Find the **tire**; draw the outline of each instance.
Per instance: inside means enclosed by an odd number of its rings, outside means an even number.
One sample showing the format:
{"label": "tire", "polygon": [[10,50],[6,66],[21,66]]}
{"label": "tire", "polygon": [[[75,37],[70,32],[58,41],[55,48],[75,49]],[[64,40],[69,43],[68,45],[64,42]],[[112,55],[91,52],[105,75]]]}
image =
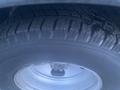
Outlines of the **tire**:
{"label": "tire", "polygon": [[37,6],[24,6],[16,8],[10,15],[9,15],[7,19],[2,22],[0,26],[1,29],[0,38],[0,86],[1,90],[19,90],[19,88],[15,85],[14,80],[14,76],[17,71],[22,68],[34,63],[39,63],[43,62],[56,61],[69,62],[81,65],[91,69],[99,74],[103,81],[103,86],[102,90],[119,90],[120,86],[119,87],[120,79],[120,71],[119,73],[120,65],[120,49],[119,34],[119,30],[115,23],[110,21],[104,17],[103,16],[99,17],[96,15],[97,16],[92,16],[90,12],[86,12],[86,10],[88,11],[87,7],[80,7],[78,12],[72,9],[68,8],[61,9],[60,7],[52,8]]}

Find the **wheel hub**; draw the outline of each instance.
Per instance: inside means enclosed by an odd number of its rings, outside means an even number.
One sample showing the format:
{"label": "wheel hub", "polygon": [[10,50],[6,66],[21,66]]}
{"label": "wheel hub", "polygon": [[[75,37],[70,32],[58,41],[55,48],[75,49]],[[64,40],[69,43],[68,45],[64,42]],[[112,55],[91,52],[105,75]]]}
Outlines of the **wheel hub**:
{"label": "wheel hub", "polygon": [[14,77],[14,81],[16,85],[17,86],[22,90],[100,90],[102,87],[102,81],[98,74],[93,71],[82,66],[77,65],[75,64],[60,62],[54,62],[50,63],[44,63],[37,65],[31,65],[20,70],[16,73]]}

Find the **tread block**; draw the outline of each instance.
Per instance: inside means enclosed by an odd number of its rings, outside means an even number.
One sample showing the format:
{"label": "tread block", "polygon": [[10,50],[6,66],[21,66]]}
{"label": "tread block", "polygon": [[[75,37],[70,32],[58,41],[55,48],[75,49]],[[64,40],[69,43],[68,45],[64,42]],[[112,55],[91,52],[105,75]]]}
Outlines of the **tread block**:
{"label": "tread block", "polygon": [[70,21],[69,23],[70,19],[69,18],[65,18],[59,17],[61,18],[57,18],[59,19],[57,20],[54,32],[54,38],[59,39],[66,39],[67,37],[67,36],[69,25]]}
{"label": "tread block", "polygon": [[28,32],[28,30],[29,26],[32,21],[33,20],[27,20],[29,19],[25,20],[22,20],[19,25],[16,31],[16,33],[27,32]]}
{"label": "tread block", "polygon": [[108,35],[110,36],[106,36],[106,38],[103,43],[102,46],[103,47],[108,48],[110,50],[113,48],[116,42],[116,36],[112,35]]}
{"label": "tread block", "polygon": [[67,40],[76,40],[78,37],[81,26],[81,20],[77,19],[73,20],[69,31],[68,34],[67,38],[69,39]]}
{"label": "tread block", "polygon": [[56,18],[54,17],[46,17],[44,22],[43,23],[41,27],[42,37],[43,38],[49,38],[49,39],[53,37],[53,29]]}
{"label": "tread block", "polygon": [[103,43],[105,36],[105,35],[104,31],[100,30],[95,32],[94,33],[90,41],[90,43],[93,43],[99,46],[101,46],[102,42]]}
{"label": "tread block", "polygon": [[82,41],[87,42],[90,40],[91,36],[91,27],[85,24],[83,24],[81,28],[81,30],[80,34],[78,38],[78,40]]}

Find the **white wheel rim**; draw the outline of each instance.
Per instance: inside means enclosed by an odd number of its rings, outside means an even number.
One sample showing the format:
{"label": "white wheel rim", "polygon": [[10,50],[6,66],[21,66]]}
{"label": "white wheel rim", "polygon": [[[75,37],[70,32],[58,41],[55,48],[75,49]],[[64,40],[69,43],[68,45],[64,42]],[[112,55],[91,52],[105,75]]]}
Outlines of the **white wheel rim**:
{"label": "white wheel rim", "polygon": [[89,69],[82,66],[77,65],[75,64],[59,62],[53,62],[51,63],[44,63],[37,65],[31,65],[20,70],[15,74],[14,79],[16,85],[22,90],[101,90],[102,86],[102,81],[99,75],[93,71]]}

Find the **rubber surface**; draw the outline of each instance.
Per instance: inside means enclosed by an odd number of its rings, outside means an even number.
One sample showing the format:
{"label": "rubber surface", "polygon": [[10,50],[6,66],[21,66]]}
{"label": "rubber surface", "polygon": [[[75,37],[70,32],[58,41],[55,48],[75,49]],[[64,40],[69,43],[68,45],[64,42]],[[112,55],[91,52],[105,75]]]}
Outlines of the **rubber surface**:
{"label": "rubber surface", "polygon": [[[44,38],[51,39],[55,39],[68,40],[72,40],[76,41],[81,40],[86,42],[93,43],[101,47],[105,47],[111,50],[114,50],[119,53],[120,52],[118,46],[119,48],[119,30],[114,23],[113,23],[106,18],[92,15],[92,13],[89,14],[89,11],[85,11],[87,10],[87,7],[82,7],[76,8],[79,10],[75,10],[71,8],[64,9],[63,7],[53,8],[55,7],[49,7],[49,6],[42,9],[38,6],[32,7],[23,7],[12,10],[9,14],[10,14],[4,22],[0,25],[1,31],[1,38],[6,39],[8,39],[8,43],[9,41],[9,37],[17,38],[14,40],[19,41],[19,39],[23,38],[23,41],[29,39],[27,40],[31,40],[34,37],[36,41],[36,39]],[[35,35],[32,33],[36,33],[35,37],[33,36],[31,35]]]}
{"label": "rubber surface", "polygon": [[[104,14],[98,15],[97,9],[91,7],[85,6],[79,6],[70,5],[69,7],[64,5],[63,6],[59,5],[52,6],[50,5],[41,6],[37,5],[38,6],[24,6],[10,9],[10,12],[4,12],[9,14],[1,21],[0,28],[0,48],[1,48],[0,52],[2,52],[0,56],[1,56],[1,63],[0,67],[1,72],[0,74],[1,76],[0,81],[1,85],[0,86],[2,90],[18,90],[18,88],[13,84],[13,80],[12,80],[15,72],[17,72],[12,69],[18,69],[18,67],[26,62],[26,60],[22,61],[23,55],[27,56],[28,54],[27,50],[30,45],[35,44],[31,46],[34,48],[29,48],[29,52],[34,56],[34,51],[37,51],[37,46],[35,45],[42,45],[37,43],[42,43],[42,41],[46,41],[48,43],[44,45],[43,46],[47,45],[51,47],[56,48],[55,43],[59,42],[60,43],[66,42],[68,46],[72,42],[71,46],[78,42],[78,48],[82,48],[82,43],[89,46],[98,49],[92,49],[91,52],[94,52],[95,56],[99,55],[98,53],[102,54],[104,57],[99,58],[107,61],[95,61],[98,63],[92,62],[92,64],[91,65],[93,69],[97,67],[98,71],[103,70],[103,72],[98,73],[103,76],[104,77],[102,77],[105,83],[103,90],[113,90],[115,87],[115,90],[119,90],[119,85],[120,79],[119,78],[120,73],[118,71],[120,67],[119,63],[120,45],[120,33],[119,29],[114,21],[102,12]],[[107,52],[109,53],[108,57],[106,53],[102,53],[102,51]],[[55,44],[48,44],[49,42],[53,42]],[[40,50],[44,55],[44,50]],[[49,51],[54,49],[50,49],[46,48]],[[11,55],[12,59],[9,58],[9,55]],[[86,63],[91,63],[91,61],[85,62]],[[17,58],[16,53],[19,57],[20,58]],[[107,73],[111,74],[112,75],[107,75]],[[5,16],[1,15],[1,18]],[[61,53],[63,49],[61,48]],[[72,49],[70,49],[72,54]],[[22,54],[21,52],[21,50],[23,50]],[[75,55],[78,52],[76,51]],[[85,57],[89,57],[89,55]],[[92,65],[96,65],[95,67]],[[41,57],[44,56],[43,54]],[[21,54],[18,54],[20,52]],[[69,54],[68,57],[70,57]],[[58,51],[54,52],[55,53]],[[112,82],[109,81],[114,81]],[[5,86],[7,85],[8,87]]]}

